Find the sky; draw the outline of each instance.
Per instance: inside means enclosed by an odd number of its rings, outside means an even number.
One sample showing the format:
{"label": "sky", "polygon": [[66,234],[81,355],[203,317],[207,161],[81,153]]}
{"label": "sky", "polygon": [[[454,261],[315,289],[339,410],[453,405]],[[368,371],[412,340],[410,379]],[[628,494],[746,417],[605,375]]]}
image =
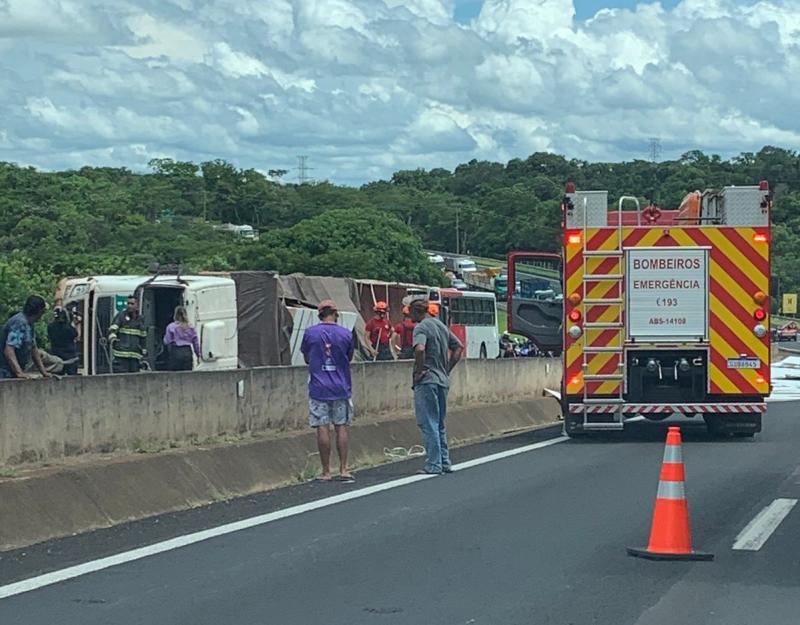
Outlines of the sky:
{"label": "sky", "polygon": [[727,156],[769,145],[800,149],[800,34],[799,0],[291,0],[0,0],[0,160],[53,169],[119,165],[142,171],[152,157],[199,161],[222,158],[244,168],[293,170],[299,155],[306,155],[314,177],[352,185],[388,176],[400,169],[452,167],[472,159],[505,161],[545,150],[587,160],[619,161],[646,157],[651,136],[659,139],[664,159],[695,148]]}

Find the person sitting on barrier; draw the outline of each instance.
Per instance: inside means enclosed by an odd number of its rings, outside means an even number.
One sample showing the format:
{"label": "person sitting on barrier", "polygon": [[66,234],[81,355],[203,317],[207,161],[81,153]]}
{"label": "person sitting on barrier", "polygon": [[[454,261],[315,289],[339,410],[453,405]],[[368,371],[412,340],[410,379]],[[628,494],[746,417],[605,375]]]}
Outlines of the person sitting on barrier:
{"label": "person sitting on barrier", "polygon": [[309,424],[316,432],[322,472],[318,480],[327,482],[332,480],[330,465],[331,450],[330,425],[334,427],[336,434],[336,444],[340,465],[339,481],[351,482],[355,479],[347,467],[349,435],[348,430],[353,418],[351,364],[355,351],[355,341],[352,331],[338,324],[338,308],[333,300],[323,300],[318,307],[319,324],[306,329],[301,344],[301,348],[309,373],[308,389],[309,395]]}
{"label": "person sitting on barrier", "polygon": [[9,379],[13,378],[26,379],[33,377],[24,371],[30,359],[44,378],[51,377],[44,364],[36,342],[35,324],[41,319],[48,306],[42,297],[33,294],[27,298],[22,312],[17,313],[8,320],[3,327],[0,336],[0,342],[2,346],[2,354],[0,354],[0,379]]}
{"label": "person sitting on barrier", "polygon": [[182,306],[177,306],[174,312],[174,321],[167,326],[163,341],[168,351],[168,367],[170,371],[191,371],[194,364],[192,350],[200,361],[201,355],[201,350],[196,330],[189,322],[186,308]]}

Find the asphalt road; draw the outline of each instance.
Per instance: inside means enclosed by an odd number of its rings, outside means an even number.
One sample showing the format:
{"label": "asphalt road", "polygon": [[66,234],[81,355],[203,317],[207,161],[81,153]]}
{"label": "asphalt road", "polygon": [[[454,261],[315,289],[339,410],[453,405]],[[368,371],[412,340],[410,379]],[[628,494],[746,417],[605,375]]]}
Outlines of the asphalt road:
{"label": "asphalt road", "polygon": [[800,505],[791,511],[759,551],[734,551],[731,547],[744,527],[775,498],[800,498],[800,403],[771,404],[764,433],[755,439],[710,440],[704,433],[686,433],[683,446],[695,547],[716,553],[715,562],[651,562],[626,557],[625,548],[646,543],[663,447],[663,432],[557,444],[502,460],[345,502],[115,567],[0,601],[0,621],[3,625],[182,624],[276,625],[471,624],[796,625],[800,616]]}

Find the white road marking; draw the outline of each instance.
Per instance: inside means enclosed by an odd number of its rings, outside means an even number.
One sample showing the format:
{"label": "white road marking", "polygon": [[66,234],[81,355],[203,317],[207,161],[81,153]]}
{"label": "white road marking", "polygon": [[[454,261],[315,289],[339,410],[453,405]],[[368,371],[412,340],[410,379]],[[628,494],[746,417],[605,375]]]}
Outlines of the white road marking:
{"label": "white road marking", "polygon": [[797,499],[778,498],[767,506],[753,518],[737,537],[732,549],[736,550],[757,551],[763,546],[780,524],[791,511],[797,503]]}
{"label": "white road marking", "polygon": [[[109,568],[184,547],[207,540],[298,515],[308,512],[436,477],[432,475],[413,475],[387,482],[336,495],[262,515],[177,537],[147,546],[70,567],[17,582],[0,587],[0,599],[11,597]],[[454,470],[459,471],[543,448],[569,440],[566,436],[555,438],[464,462],[453,466]]]}
{"label": "white road marking", "polygon": [[539,449],[563,442],[570,439],[564,435],[556,438],[525,446],[486,456],[463,462],[453,466],[453,471],[459,471],[502,459],[507,458]]}

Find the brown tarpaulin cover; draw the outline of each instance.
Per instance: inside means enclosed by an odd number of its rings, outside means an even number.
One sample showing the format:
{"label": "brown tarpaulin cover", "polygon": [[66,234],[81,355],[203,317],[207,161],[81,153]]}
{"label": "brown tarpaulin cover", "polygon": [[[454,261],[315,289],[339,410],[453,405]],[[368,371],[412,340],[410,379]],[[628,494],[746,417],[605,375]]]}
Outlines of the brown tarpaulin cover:
{"label": "brown tarpaulin cover", "polygon": [[237,287],[239,367],[290,365],[292,360],[291,347],[293,320],[287,306],[300,306],[316,308],[323,299],[333,299],[341,311],[353,312],[357,314],[355,333],[361,347],[361,355],[364,359],[369,357],[365,349],[365,324],[373,315],[374,301],[384,300],[389,304],[391,322],[395,324],[402,322],[402,299],[407,293],[407,285],[355,280],[349,278],[321,277],[293,274],[282,276],[266,271],[236,271],[232,272],[203,272],[207,275],[222,275],[231,278]]}
{"label": "brown tarpaulin cover", "polygon": [[243,368],[260,366],[287,365],[291,364],[290,340],[292,333],[293,323],[291,315],[281,300],[280,287],[273,272],[240,271],[229,274],[236,284],[238,316],[238,339],[239,366]]}
{"label": "brown tarpaulin cover", "polygon": [[359,311],[364,320],[370,320],[374,315],[374,304],[378,301],[386,301],[389,307],[389,318],[393,325],[401,323],[403,319],[402,310],[402,300],[407,294],[407,287],[402,285],[363,281],[358,283],[359,300]]}
{"label": "brown tarpaulin cover", "polygon": [[333,299],[341,311],[353,312],[359,315],[356,321],[355,331],[357,339],[361,348],[362,356],[367,356],[364,350],[365,322],[360,309],[360,301],[357,281],[347,278],[307,276],[303,274],[290,274],[278,278],[284,303],[288,305],[297,304],[314,308],[324,299]]}

